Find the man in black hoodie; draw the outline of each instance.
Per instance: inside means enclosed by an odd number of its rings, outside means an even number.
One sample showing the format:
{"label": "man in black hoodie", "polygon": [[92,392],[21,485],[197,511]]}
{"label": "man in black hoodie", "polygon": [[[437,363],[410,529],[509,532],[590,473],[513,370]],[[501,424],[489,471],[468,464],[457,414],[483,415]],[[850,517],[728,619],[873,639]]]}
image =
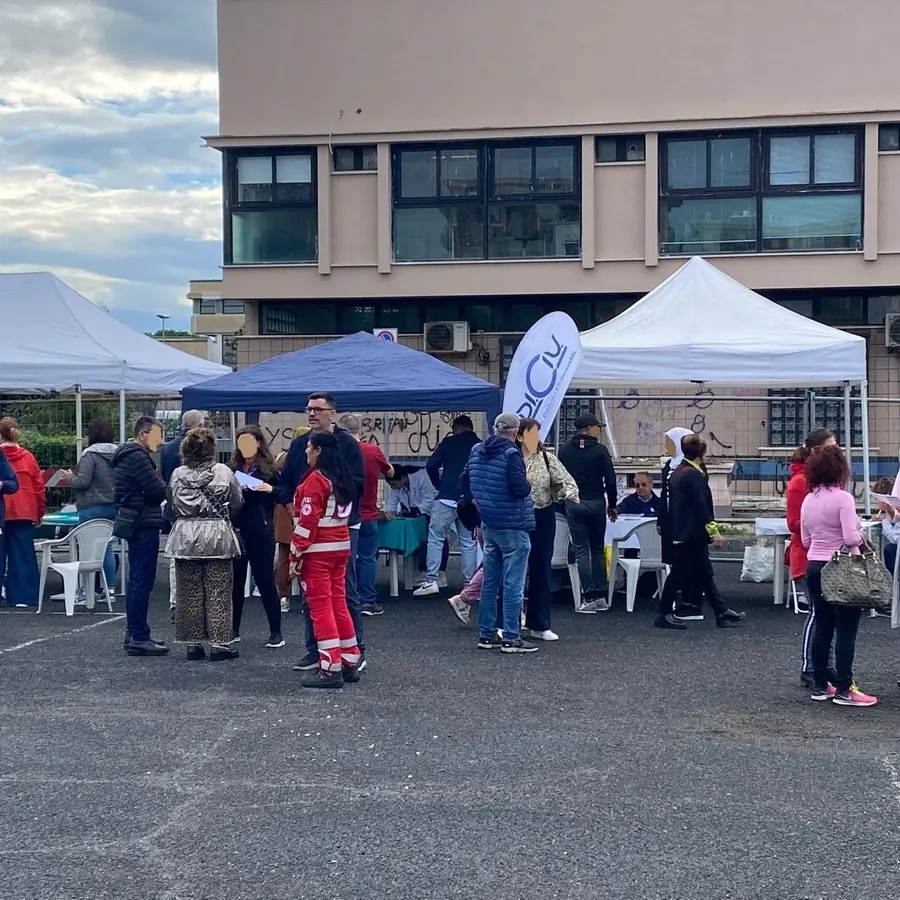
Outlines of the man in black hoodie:
{"label": "man in black hoodie", "polygon": [[118,520],[133,523],[128,541],[129,575],[125,601],[126,615],[126,631],[124,648],[129,656],[158,656],[168,654],[168,648],[152,639],[147,619],[150,597],[156,578],[162,516],[161,505],[166,496],[166,487],[150,454],[158,449],[162,440],[162,425],[155,419],[146,416],[138,419],[134,429],[134,440],[119,447],[112,460],[115,477],[115,505]]}
{"label": "man in black hoodie", "polygon": [[608,449],[598,441],[601,430],[600,421],[591,413],[579,415],[575,422],[577,433],[568,443],[562,446],[558,455],[560,461],[573,477],[579,489],[580,503],[566,501],[566,514],[582,587],[582,601],[578,609],[582,613],[608,609],[607,594],[608,582],[605,552],[605,532],[607,516],[613,522],[617,517],[617,493],[616,476]]}
{"label": "man in black hoodie", "polygon": [[428,534],[427,571],[424,583],[413,592],[415,597],[437,594],[439,590],[439,575],[445,543],[451,531],[455,530],[459,541],[463,581],[467,584],[477,568],[477,548],[471,531],[467,530],[458,519],[457,502],[459,498],[459,481],[472,449],[480,440],[474,432],[474,426],[470,416],[462,415],[453,420],[451,433],[440,442],[426,465],[426,471],[434,487],[438,489],[438,495],[431,511]]}

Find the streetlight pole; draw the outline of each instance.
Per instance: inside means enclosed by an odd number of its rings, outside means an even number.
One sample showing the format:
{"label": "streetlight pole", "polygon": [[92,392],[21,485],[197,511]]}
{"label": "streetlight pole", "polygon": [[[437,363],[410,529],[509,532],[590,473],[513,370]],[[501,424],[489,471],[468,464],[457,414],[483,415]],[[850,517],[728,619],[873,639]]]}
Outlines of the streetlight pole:
{"label": "streetlight pole", "polygon": [[166,323],[170,316],[162,314],[157,314],[157,318],[159,318],[162,323],[161,336],[162,343],[166,343]]}

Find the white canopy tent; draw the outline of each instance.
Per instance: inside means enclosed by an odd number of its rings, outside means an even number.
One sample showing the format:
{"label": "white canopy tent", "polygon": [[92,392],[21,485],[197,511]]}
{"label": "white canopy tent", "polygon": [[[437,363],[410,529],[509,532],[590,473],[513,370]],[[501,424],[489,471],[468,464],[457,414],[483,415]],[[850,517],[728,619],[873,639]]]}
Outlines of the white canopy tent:
{"label": "white canopy tent", "polygon": [[866,339],[834,329],[793,312],[750,290],[701,258],[695,257],[643,298],[614,319],[580,334],[583,358],[573,385],[600,388],[606,385],[658,386],[692,382],[728,386],[758,386],[763,387],[844,385],[847,432],[850,436],[850,386],[859,384],[862,409],[863,478],[869,483],[869,444],[866,351]]}
{"label": "white canopy tent", "polygon": [[116,392],[120,399],[120,433],[124,428],[125,393],[162,394],[178,392],[187,385],[230,373],[231,368],[192,356],[131,329],[89,301],[49,272],[0,275],[0,308],[3,312],[4,351],[0,358],[0,390],[10,392],[73,391],[76,396],[76,416],[80,425],[81,391]]}

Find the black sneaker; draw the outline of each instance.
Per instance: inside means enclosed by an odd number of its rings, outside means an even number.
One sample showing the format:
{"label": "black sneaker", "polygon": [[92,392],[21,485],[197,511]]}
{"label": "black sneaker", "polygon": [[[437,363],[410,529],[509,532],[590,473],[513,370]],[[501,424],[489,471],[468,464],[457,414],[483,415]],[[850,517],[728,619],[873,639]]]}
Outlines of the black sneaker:
{"label": "black sneaker", "polygon": [[127,655],[132,656],[162,656],[169,654],[169,648],[158,644],[150,640],[139,642],[130,639],[125,648]]}
{"label": "black sneaker", "polygon": [[[128,650],[128,646],[131,642],[131,637],[129,632],[126,632],[123,641],[123,649],[127,651]],[[149,639],[150,642],[155,644],[158,646],[163,647],[167,646],[165,640],[156,639],[151,636]]]}
{"label": "black sneaker", "polygon": [[204,648],[199,645],[187,647],[186,657],[190,661],[196,661],[203,660],[207,657]]}
{"label": "black sneaker", "polygon": [[657,616],[652,625],[657,628],[676,630],[686,630],[687,626],[685,622],[671,614],[663,616]]}
{"label": "black sneaker", "polygon": [[521,637],[515,640],[511,641],[502,640],[501,645],[501,653],[532,653],[538,651],[538,646],[524,640]]}
{"label": "black sneaker", "polygon": [[361,652],[360,658],[359,662],[357,666],[357,672],[362,673],[367,667],[367,663],[366,659],[365,654]]}
{"label": "black sneaker", "polygon": [[209,658],[211,662],[220,661],[233,660],[239,658],[239,649],[232,647],[215,646],[210,648]]}
{"label": "black sneaker", "polygon": [[717,626],[721,628],[734,627],[740,626],[745,616],[744,612],[737,612],[730,609],[727,609],[722,612],[717,614],[716,619]]}
{"label": "black sneaker", "polygon": [[358,666],[351,667],[344,665],[346,666],[342,666],[342,675],[344,683],[359,683],[361,679]]}
{"label": "black sneaker", "polygon": [[384,610],[377,602],[372,604],[368,604],[362,605],[361,610],[362,615],[370,617],[380,616],[384,614]]}
{"label": "black sneaker", "polygon": [[673,614],[674,618],[682,622],[691,621],[704,621],[704,616],[701,608],[688,605],[677,605],[674,610]]}
{"label": "black sneaker", "polygon": [[479,649],[484,649],[489,650],[500,649],[502,645],[502,640],[498,634],[495,633],[486,638],[482,638],[480,637],[477,645]]}
{"label": "black sneaker", "polygon": [[319,668],[319,657],[318,653],[309,652],[293,666],[293,671],[310,671]]}
{"label": "black sneaker", "polygon": [[285,641],[280,633],[272,633],[265,645],[266,648],[270,648],[277,649],[285,646]]}
{"label": "black sneaker", "polygon": [[344,679],[341,671],[327,673],[317,667],[315,671],[309,671],[304,674],[301,679],[301,686],[308,688],[323,688],[338,689],[343,687]]}

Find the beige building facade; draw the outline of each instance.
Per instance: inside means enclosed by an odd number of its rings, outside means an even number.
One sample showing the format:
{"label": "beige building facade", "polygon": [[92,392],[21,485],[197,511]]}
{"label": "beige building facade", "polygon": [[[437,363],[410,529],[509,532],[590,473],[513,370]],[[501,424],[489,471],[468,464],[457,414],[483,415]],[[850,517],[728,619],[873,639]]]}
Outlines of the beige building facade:
{"label": "beige building facade", "polygon": [[[526,10],[514,0],[437,4],[412,0],[335,0],[316,4],[266,0],[219,0],[220,133],[207,139],[223,155],[225,264],[217,302],[244,305],[244,332],[237,340],[240,366],[335,335],[394,327],[404,343],[442,353],[447,361],[501,383],[517,337],[550,309],[566,310],[583,330],[615,316],[693,255],[703,255],[733,277],[802,314],[869,336],[870,394],[890,401],[898,396],[898,357],[887,349],[886,319],[900,311],[900,106],[892,50],[900,28],[900,13],[890,0],[873,0],[856,7],[832,0],[811,5],[801,0],[616,4],[569,0]],[[742,473],[771,482],[785,452],[814,417],[844,431],[842,406],[811,397],[802,384],[785,399],[747,400],[767,393],[749,385],[737,394],[680,401],[638,397],[624,384],[606,406],[620,455],[658,456],[665,428],[678,423],[715,435],[711,449],[742,460]],[[872,442],[885,470],[896,470],[900,406],[875,403]],[[850,428],[857,443],[858,411]]]}

